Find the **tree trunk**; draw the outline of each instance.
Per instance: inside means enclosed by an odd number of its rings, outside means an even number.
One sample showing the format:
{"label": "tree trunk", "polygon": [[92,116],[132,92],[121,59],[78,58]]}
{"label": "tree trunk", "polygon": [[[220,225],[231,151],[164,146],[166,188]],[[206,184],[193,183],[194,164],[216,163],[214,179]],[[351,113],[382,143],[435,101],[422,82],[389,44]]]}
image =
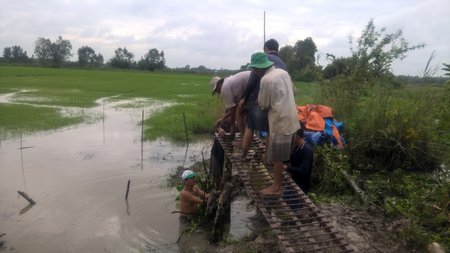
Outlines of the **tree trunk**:
{"label": "tree trunk", "polygon": [[359,188],[358,186],[351,177],[351,176],[346,173],[345,171],[341,171],[348,184],[355,193],[357,194],[361,201],[364,205],[367,204],[367,197],[364,191]]}

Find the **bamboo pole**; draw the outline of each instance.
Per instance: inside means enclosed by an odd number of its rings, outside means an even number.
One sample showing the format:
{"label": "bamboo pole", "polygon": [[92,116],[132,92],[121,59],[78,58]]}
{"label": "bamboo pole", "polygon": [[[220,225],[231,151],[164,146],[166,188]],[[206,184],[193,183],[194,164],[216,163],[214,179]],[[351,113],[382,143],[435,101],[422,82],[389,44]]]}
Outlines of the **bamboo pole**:
{"label": "bamboo pole", "polygon": [[186,162],[187,155],[189,144],[189,142],[187,128],[185,114],[183,111],[183,119],[185,132],[186,140],[186,149],[183,163],[183,167],[185,166],[185,162]]}
{"label": "bamboo pole", "polygon": [[142,114],[141,127],[141,144],[143,143],[144,137],[144,110],[142,110]]}
{"label": "bamboo pole", "polygon": [[141,170],[143,170],[143,149],[144,133],[144,110],[142,110],[141,132]]}
{"label": "bamboo pole", "polygon": [[102,104],[102,122],[103,138],[103,144],[105,144],[105,100],[103,97]]}
{"label": "bamboo pole", "polygon": [[183,111],[183,119],[185,132],[186,138],[186,142],[188,146],[189,142],[187,128],[185,114]]}

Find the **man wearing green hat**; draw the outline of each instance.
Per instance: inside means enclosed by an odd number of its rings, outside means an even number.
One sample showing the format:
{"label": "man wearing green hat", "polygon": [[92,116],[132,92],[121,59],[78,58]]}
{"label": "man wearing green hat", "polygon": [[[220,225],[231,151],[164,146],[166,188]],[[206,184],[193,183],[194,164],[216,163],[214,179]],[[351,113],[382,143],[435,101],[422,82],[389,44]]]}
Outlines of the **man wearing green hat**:
{"label": "man wearing green hat", "polygon": [[260,84],[260,89],[257,102],[260,108],[268,111],[269,131],[269,139],[267,147],[267,162],[272,162],[274,167],[273,178],[273,184],[260,192],[264,195],[280,195],[282,182],[283,162],[289,160],[293,136],[300,126],[297,116],[297,109],[294,97],[294,86],[288,73],[284,70],[273,67],[273,62],[269,61],[265,53],[259,52],[251,55],[251,64],[249,65],[261,79]]}
{"label": "man wearing green hat", "polygon": [[[253,138],[254,131],[258,131],[263,138],[268,132],[268,118],[267,111],[261,111],[257,104],[257,97],[259,93],[260,80],[261,78],[252,71],[243,96],[239,104],[239,107],[246,112],[246,122],[242,145],[242,154],[235,154],[234,157],[245,161],[251,143]],[[273,66],[276,68],[280,68],[288,72],[287,67],[278,54],[279,44],[275,39],[269,39],[264,44],[264,52],[267,56],[268,60],[273,62]]]}

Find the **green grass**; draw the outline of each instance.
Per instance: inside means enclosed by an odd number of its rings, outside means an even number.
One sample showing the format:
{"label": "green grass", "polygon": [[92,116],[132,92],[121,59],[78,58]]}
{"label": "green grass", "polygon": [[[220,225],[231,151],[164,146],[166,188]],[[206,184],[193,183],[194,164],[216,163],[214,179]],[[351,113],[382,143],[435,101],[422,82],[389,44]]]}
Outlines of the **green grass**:
{"label": "green grass", "polygon": [[[216,97],[210,95],[209,83],[210,77],[205,75],[162,73],[156,73],[133,71],[60,69],[29,67],[22,67],[0,66],[0,93],[8,93],[26,89],[27,93],[21,93],[13,97],[14,102],[25,103],[28,105],[0,106],[0,127],[7,133],[17,132],[25,129],[30,132],[62,127],[80,122],[79,116],[62,118],[57,109],[43,108],[38,109],[30,105],[46,105],[62,107],[74,107],[89,108],[96,105],[96,100],[105,97],[118,96],[119,99],[124,99],[140,97],[149,98],[176,103],[176,105],[146,120],[146,138],[154,138],[163,136],[175,139],[185,139],[183,112],[186,116],[186,124],[190,135],[211,130],[220,107]],[[36,110],[46,111],[45,117],[33,117]],[[17,128],[18,125],[31,127]],[[53,119],[60,118],[60,120],[48,120],[47,118]]]}
{"label": "green grass", "polygon": [[58,128],[80,123],[84,120],[79,116],[67,117],[61,116],[58,109],[54,108],[36,107],[32,106],[8,104],[0,104],[0,117],[1,121],[0,128],[0,135],[9,136],[17,135],[21,133],[29,133]]}
{"label": "green grass", "polygon": [[294,86],[295,86],[297,92],[296,95],[295,100],[297,105],[316,104],[320,104],[319,94],[320,90],[319,83],[315,82],[295,82]]}
{"label": "green grass", "polygon": [[[3,93],[19,89],[24,89],[33,90],[26,95],[49,100],[52,102],[43,102],[39,104],[67,106],[88,107],[95,105],[95,100],[104,97],[118,95],[125,98],[144,97],[153,98],[163,100],[174,100],[183,102],[196,101],[198,97],[209,93],[208,84],[209,80],[209,76],[175,74],[143,72],[133,71],[102,71],[96,70],[62,69],[23,67],[0,67],[0,89]],[[188,96],[180,98],[180,94]],[[16,100],[20,103],[20,97]]]}
{"label": "green grass", "polygon": [[[88,119],[90,115],[61,116],[57,109],[37,107],[32,105],[47,106],[88,108],[96,106],[96,101],[100,98],[118,96],[114,99],[149,98],[174,103],[171,107],[157,113],[145,121],[145,138],[150,139],[166,137],[172,140],[185,141],[183,114],[184,112],[188,134],[190,138],[194,135],[211,132],[215,121],[224,109],[224,103],[216,96],[211,96],[209,85],[210,76],[204,75],[165,73],[156,73],[137,71],[103,70],[68,69],[41,68],[36,67],[0,66],[0,94],[26,90],[26,92],[19,93],[12,98],[15,103],[28,103],[11,106],[0,106],[0,127],[7,133],[33,132],[58,128],[78,123]],[[318,91],[318,83],[296,82],[297,94],[296,100],[298,104],[315,103]],[[134,106],[140,109],[140,104]]]}

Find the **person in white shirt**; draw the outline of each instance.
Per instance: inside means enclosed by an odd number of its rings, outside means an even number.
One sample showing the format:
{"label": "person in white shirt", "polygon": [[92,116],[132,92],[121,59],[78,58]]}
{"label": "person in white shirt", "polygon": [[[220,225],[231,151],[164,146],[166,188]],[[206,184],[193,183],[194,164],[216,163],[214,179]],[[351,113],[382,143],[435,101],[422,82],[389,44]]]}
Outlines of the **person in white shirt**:
{"label": "person in white shirt", "polygon": [[294,97],[294,86],[288,73],[284,70],[273,67],[273,62],[269,61],[266,54],[260,52],[252,54],[250,67],[255,71],[257,75],[261,76],[260,87],[257,102],[260,108],[268,111],[269,133],[269,139],[267,147],[267,162],[272,162],[274,167],[273,178],[273,184],[260,192],[264,195],[281,195],[282,173],[284,169],[284,161],[288,161],[290,157],[292,142],[295,133],[301,127],[297,115],[297,108]]}
{"label": "person in white shirt", "polygon": [[233,135],[236,131],[235,126],[235,122],[237,122],[238,129],[242,136],[243,136],[245,128],[244,112],[238,109],[239,102],[242,97],[247,86],[251,71],[243,71],[231,76],[223,78],[216,76],[211,79],[210,84],[212,91],[212,95],[216,94],[220,94],[226,103],[226,111],[231,113],[231,121],[232,123],[230,131]]}

